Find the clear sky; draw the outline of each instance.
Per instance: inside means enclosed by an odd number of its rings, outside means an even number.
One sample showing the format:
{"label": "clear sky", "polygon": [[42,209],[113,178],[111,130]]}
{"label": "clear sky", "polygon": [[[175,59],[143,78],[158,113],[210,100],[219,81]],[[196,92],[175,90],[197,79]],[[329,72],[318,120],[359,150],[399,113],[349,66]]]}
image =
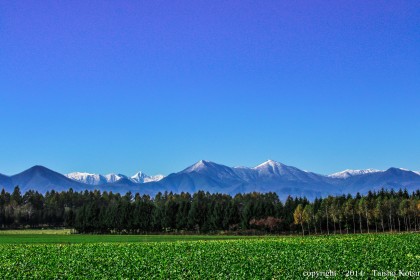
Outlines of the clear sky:
{"label": "clear sky", "polygon": [[0,173],[11,175],[38,163],[60,172],[83,171],[101,173],[117,172],[129,175],[140,169],[149,174],[176,172],[202,158],[231,166],[254,166],[268,159],[272,159],[307,170],[327,174],[345,169],[401,167],[420,171],[420,1],[354,1],[195,1],[8,1],[0,5]]}

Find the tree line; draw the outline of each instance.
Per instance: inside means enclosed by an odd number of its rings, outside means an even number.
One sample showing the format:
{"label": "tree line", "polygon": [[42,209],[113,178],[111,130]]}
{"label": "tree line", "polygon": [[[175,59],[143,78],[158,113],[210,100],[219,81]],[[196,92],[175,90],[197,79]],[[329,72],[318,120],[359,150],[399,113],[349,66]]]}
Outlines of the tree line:
{"label": "tree line", "polygon": [[72,228],[81,233],[130,233],[134,234],[171,232],[178,233],[198,233],[235,232],[239,234],[268,233],[308,233],[313,234],[348,233],[379,231],[411,231],[420,229],[420,189],[410,194],[405,190],[394,191],[381,190],[377,192],[370,192],[366,195],[355,195],[329,196],[325,198],[318,198],[311,202],[304,197],[288,197],[281,201],[276,193],[252,193],[231,195],[199,191],[193,194],[185,193],[176,194],[171,192],[159,193],[154,196],[127,193],[123,195],[111,192],[92,191],[76,192],[71,189],[61,192],[51,191],[44,194],[31,190],[23,194],[17,185],[11,194],[3,189],[0,194],[0,225],[1,229],[64,227]]}
{"label": "tree line", "polygon": [[409,195],[407,191],[401,191],[397,192],[381,190],[380,192],[369,192],[365,197],[358,194],[354,198],[350,195],[346,196],[329,196],[323,199],[317,199],[312,203],[300,203],[296,208],[293,214],[295,225],[300,225],[302,234],[321,233],[356,233],[386,231],[416,231],[420,230],[420,206],[419,191]]}

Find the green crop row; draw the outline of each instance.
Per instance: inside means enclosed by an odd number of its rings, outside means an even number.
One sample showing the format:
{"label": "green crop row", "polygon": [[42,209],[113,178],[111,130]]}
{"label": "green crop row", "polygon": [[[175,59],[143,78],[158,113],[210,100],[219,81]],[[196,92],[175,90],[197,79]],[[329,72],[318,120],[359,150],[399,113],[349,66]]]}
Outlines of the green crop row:
{"label": "green crop row", "polygon": [[380,234],[376,235],[357,235],[314,237],[279,237],[255,239],[204,241],[155,242],[139,243],[100,243],[66,244],[0,244],[0,279],[54,279],[217,279],[311,279],[315,272],[335,271],[337,276],[332,279],[344,279],[349,270],[364,274],[359,279],[372,279],[373,271],[400,271],[415,272],[420,270],[420,234]]}

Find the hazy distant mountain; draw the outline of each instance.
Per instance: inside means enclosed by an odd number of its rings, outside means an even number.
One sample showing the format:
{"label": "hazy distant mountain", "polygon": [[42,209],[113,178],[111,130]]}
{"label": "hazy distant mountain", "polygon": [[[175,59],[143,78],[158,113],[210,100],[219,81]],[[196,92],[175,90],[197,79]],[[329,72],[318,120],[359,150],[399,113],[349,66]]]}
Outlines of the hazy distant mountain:
{"label": "hazy distant mountain", "polygon": [[60,190],[72,188],[76,191],[87,189],[99,189],[103,191],[110,191],[124,193],[128,191],[154,195],[158,192],[170,191],[175,192],[195,192],[199,190],[213,192],[227,193],[233,195],[246,192],[276,192],[279,196],[284,198],[288,195],[299,196],[305,196],[311,199],[322,196],[360,192],[365,193],[370,190],[377,190],[381,188],[394,189],[407,188],[408,192],[420,189],[420,173],[398,168],[390,168],[384,171],[372,169],[360,170],[346,170],[326,176],[306,171],[271,160],[265,162],[255,167],[231,167],[204,160],[202,160],[177,173],[173,173],[165,177],[161,175],[149,176],[139,172],[130,177],[120,174],[111,174],[105,175],[77,172],[63,175],[41,166],[35,166],[19,174],[10,177],[0,174],[0,186],[10,190],[16,185],[20,186],[23,192],[29,189],[33,189],[43,192],[53,189]]}

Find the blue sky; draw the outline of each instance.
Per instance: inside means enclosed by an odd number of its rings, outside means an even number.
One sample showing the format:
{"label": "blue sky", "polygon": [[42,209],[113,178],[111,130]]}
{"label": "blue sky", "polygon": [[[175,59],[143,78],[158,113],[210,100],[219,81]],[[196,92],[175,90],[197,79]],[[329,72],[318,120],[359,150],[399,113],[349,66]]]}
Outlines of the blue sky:
{"label": "blue sky", "polygon": [[0,6],[0,173],[11,175],[38,163],[60,172],[83,171],[102,173],[118,172],[130,175],[141,169],[149,174],[176,172],[202,158],[232,166],[240,165],[254,166],[270,158],[304,169],[326,174],[345,169],[402,167],[420,171],[420,1],[126,1],[13,1]]}

